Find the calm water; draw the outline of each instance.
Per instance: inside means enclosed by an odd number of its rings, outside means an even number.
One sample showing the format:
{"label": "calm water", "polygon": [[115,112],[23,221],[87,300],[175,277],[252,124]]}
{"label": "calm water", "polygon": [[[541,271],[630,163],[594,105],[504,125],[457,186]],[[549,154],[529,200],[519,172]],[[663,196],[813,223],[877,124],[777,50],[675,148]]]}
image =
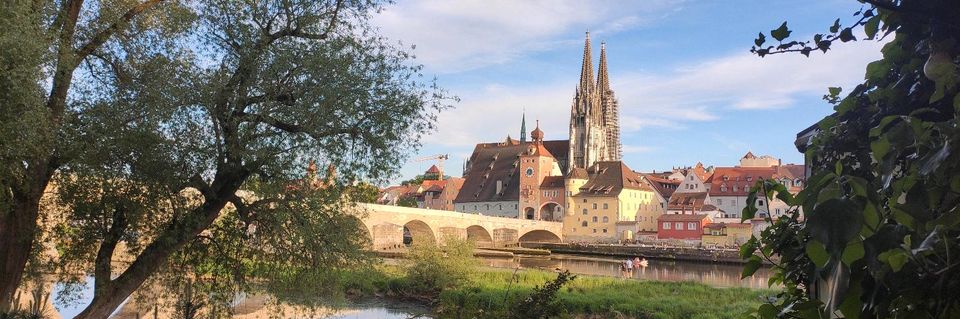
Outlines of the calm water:
{"label": "calm water", "polygon": [[621,271],[621,260],[612,258],[579,256],[575,255],[554,254],[550,256],[517,256],[513,258],[483,258],[484,262],[490,266],[504,268],[513,268],[517,267],[550,270],[559,268],[568,270],[572,273],[590,275],[661,281],[690,281],[703,283],[715,287],[734,287],[767,288],[767,282],[772,274],[769,268],[760,268],[753,276],[740,280],[742,266],[737,264],[722,264],[681,261],[674,261],[648,260],[649,267],[636,269],[631,272]]}

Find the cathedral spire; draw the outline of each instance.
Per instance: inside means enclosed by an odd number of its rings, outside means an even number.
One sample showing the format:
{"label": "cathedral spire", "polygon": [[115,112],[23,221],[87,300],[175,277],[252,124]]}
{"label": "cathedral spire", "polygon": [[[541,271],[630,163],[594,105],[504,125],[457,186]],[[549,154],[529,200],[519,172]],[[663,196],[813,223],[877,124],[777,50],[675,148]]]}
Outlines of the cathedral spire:
{"label": "cathedral spire", "polygon": [[592,70],[592,66],[591,45],[590,39],[589,32],[586,32],[586,36],[584,48],[582,67],[579,87],[577,91],[584,92],[589,92],[593,91],[594,86],[594,82]]}
{"label": "cathedral spire", "polygon": [[607,63],[605,49],[605,42],[601,42],[600,64],[599,65],[597,84],[597,88],[601,95],[605,95],[610,89],[608,72],[607,67]]}
{"label": "cathedral spire", "polygon": [[521,127],[520,138],[520,142],[522,143],[526,142],[526,137],[525,118],[525,111],[524,111],[522,116]]}

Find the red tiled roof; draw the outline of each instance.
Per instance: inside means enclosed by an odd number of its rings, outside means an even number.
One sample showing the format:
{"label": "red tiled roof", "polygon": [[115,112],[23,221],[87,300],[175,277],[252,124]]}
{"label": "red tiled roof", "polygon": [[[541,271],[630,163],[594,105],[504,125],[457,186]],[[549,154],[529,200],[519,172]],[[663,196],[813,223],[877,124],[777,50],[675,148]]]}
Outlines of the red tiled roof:
{"label": "red tiled roof", "polygon": [[[464,184],[454,202],[515,201],[519,199],[519,157],[526,149],[527,143],[520,143],[512,140],[508,142],[492,143],[483,143],[477,144],[469,160],[468,165],[464,173]],[[566,169],[569,141],[565,140],[542,141],[542,147],[557,160],[562,171]],[[497,193],[497,180],[502,184],[501,192]]]}
{"label": "red tiled roof", "polygon": [[668,204],[668,209],[673,210],[680,210],[701,211],[705,210],[705,201],[707,196],[707,192],[675,192],[670,198]]}
{"label": "red tiled roof", "polygon": [[673,180],[660,177],[656,175],[648,174],[641,174],[651,187],[661,195],[664,199],[669,199],[672,195],[679,187],[682,181],[678,180]]}
{"label": "red tiled roof", "polygon": [[540,186],[542,188],[563,188],[565,180],[563,176],[545,176]]}
{"label": "red tiled roof", "polygon": [[785,165],[769,167],[715,167],[713,176],[706,182],[710,184],[710,195],[715,196],[745,196],[749,193],[749,189],[755,184],[757,180],[775,178],[773,179],[787,178],[791,180],[798,178],[803,178],[805,170],[803,165],[789,164]]}
{"label": "red tiled roof", "polygon": [[426,172],[426,173],[433,174],[439,174],[440,172],[439,168],[435,165],[432,165]]}

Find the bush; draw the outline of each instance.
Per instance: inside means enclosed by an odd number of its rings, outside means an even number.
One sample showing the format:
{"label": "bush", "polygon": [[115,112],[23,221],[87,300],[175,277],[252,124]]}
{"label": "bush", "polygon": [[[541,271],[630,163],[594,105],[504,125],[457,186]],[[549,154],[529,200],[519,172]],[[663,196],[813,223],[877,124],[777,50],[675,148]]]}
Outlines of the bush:
{"label": "bush", "polygon": [[570,273],[568,269],[558,274],[557,278],[548,282],[542,286],[538,286],[525,298],[514,304],[511,313],[514,318],[551,318],[560,315],[566,309],[556,301],[558,291],[568,282],[574,280],[577,276]]}
{"label": "bush", "polygon": [[[474,248],[472,241],[458,239],[447,239],[443,248],[430,244],[415,244],[409,251],[407,258],[404,262],[407,275],[403,278],[405,282],[406,291],[396,291],[408,297],[431,298],[438,296],[442,290],[459,286],[467,282],[474,271],[476,262],[473,256]],[[399,284],[393,287],[398,288]]]}

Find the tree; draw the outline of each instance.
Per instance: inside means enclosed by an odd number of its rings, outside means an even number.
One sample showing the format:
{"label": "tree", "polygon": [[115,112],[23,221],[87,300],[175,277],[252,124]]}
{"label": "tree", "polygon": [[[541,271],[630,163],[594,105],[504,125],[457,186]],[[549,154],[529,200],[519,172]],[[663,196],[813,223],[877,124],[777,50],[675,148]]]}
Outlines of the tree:
{"label": "tree", "polygon": [[[418,185],[422,184],[424,180],[436,180],[438,176],[431,174],[432,175],[419,174],[413,178],[400,182],[400,185]],[[450,176],[446,175],[444,175],[443,179],[445,180],[450,178]]]}
{"label": "tree", "polygon": [[[20,283],[25,266],[34,246],[37,235],[40,200],[51,178],[59,168],[72,160],[70,149],[80,147],[75,140],[64,138],[69,114],[83,112],[84,106],[69,103],[78,99],[70,94],[75,84],[74,73],[79,69],[98,74],[103,64],[90,65],[91,59],[97,58],[104,48],[117,45],[114,41],[119,34],[129,38],[152,38],[163,32],[177,29],[151,30],[152,26],[166,17],[176,5],[160,5],[160,0],[132,2],[90,4],[80,0],[64,1],[4,1],[0,6],[0,62],[4,71],[0,73],[0,104],[3,108],[0,117],[0,160],[4,166],[0,171],[0,312],[4,311]],[[137,31],[130,31],[130,24],[135,24]],[[154,7],[165,7],[161,11]]]}
{"label": "tree", "polygon": [[[102,52],[114,72],[100,75],[113,86],[89,103],[87,111],[70,116],[71,136],[99,146],[76,150],[76,159],[59,170],[60,202],[69,209],[60,240],[66,263],[91,263],[95,280],[93,300],[77,318],[105,318],[146,281],[166,271],[188,271],[199,277],[237,283],[245,289],[245,279],[253,275],[267,280],[348,265],[355,260],[362,236],[351,236],[363,230],[358,217],[342,199],[343,185],[358,180],[383,181],[394,175],[407,150],[418,148],[419,135],[432,129],[437,112],[448,107],[449,97],[433,83],[421,81],[420,66],[410,65],[411,55],[385,42],[366,21],[381,5],[375,2],[338,0],[263,2],[210,1],[190,6],[184,26],[189,29],[165,40],[166,46],[154,47],[133,40],[120,51]],[[333,165],[342,173],[335,185],[320,189],[294,183],[309,158]],[[133,256],[133,262],[115,277],[111,261],[118,252]]]}
{"label": "tree", "polygon": [[[817,123],[819,132],[806,149],[806,156],[812,160],[812,172],[805,189],[795,196],[774,181],[759,181],[747,203],[759,196],[776,197],[793,206],[789,214],[742,247],[741,255],[749,261],[743,275],[751,275],[765,258],[775,263],[776,273],[770,281],[785,286],[776,302],[759,307],[759,317],[770,318],[781,316],[810,318],[835,317],[945,318],[960,315],[960,303],[953,292],[960,290],[956,252],[960,250],[960,153],[955,149],[960,141],[960,106],[958,60],[960,53],[960,8],[954,1],[866,0],[866,7],[853,14],[857,22],[843,26],[838,19],[826,34],[816,34],[811,41],[788,41],[791,32],[785,23],[769,33],[779,43],[766,46],[763,32],[756,40],[753,52],[761,56],[793,52],[808,55],[816,49],[826,53],[835,42],[857,41],[856,31],[861,29],[868,39],[890,39],[882,49],[883,59],[868,64],[864,81],[841,98],[841,88],[830,88],[824,99],[833,104],[836,112]],[[753,218],[758,208],[746,207],[743,218]],[[799,207],[807,214],[801,219]]]}

